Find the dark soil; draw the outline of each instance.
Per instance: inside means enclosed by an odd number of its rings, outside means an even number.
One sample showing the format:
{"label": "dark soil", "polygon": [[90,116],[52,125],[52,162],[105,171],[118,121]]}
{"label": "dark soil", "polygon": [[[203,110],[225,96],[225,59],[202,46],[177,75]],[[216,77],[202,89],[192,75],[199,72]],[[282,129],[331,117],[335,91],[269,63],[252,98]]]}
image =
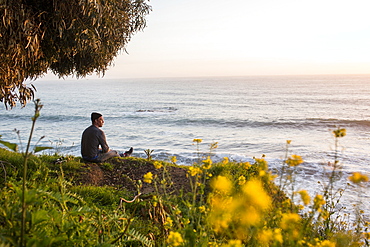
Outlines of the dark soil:
{"label": "dark soil", "polygon": [[[81,173],[75,181],[78,184],[101,186],[111,186],[120,189],[135,192],[137,191],[137,185],[139,180],[143,181],[143,176],[149,172],[153,173],[153,178],[155,175],[160,179],[156,181],[163,180],[163,176],[165,177],[168,185],[166,188],[167,193],[173,193],[177,194],[181,192],[185,193],[191,191],[189,179],[187,175],[187,169],[177,166],[168,164],[165,168],[156,169],[154,166],[152,161],[148,161],[144,159],[130,158],[113,158],[104,163],[99,164],[93,163],[85,163]],[[145,194],[149,194],[155,191],[154,183],[147,183],[143,182],[142,184],[141,193]],[[163,191],[163,187],[161,184],[157,184],[159,190]]]}

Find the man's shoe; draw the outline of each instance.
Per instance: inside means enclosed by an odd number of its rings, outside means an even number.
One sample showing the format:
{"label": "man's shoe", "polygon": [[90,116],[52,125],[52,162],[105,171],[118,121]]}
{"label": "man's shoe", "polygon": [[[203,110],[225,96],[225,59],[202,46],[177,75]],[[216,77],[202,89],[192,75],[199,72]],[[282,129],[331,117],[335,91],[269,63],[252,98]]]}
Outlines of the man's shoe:
{"label": "man's shoe", "polygon": [[133,152],[133,148],[132,147],[122,155],[124,156],[122,157],[130,157]]}

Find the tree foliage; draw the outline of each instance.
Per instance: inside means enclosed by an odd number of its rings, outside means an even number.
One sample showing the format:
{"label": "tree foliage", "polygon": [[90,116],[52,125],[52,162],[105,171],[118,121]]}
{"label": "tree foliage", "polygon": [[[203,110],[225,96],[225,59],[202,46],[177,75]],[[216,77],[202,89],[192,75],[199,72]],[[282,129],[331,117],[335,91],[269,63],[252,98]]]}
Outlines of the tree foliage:
{"label": "tree foliage", "polygon": [[134,33],[143,29],[146,25],[145,17],[150,12],[151,8],[145,0],[0,0],[0,101],[4,103],[6,107],[14,107],[17,101],[23,106],[33,98],[35,89],[32,84],[28,85],[24,83],[27,79],[33,80],[38,78],[49,70],[60,77],[74,75],[78,78],[94,73],[103,74],[120,50],[124,49]]}

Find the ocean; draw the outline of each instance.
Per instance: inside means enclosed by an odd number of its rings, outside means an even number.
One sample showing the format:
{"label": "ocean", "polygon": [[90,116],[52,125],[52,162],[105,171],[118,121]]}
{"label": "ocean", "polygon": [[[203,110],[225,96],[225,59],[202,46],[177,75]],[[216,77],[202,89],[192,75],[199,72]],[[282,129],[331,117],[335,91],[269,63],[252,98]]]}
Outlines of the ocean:
{"label": "ocean", "polygon": [[[104,129],[110,147],[121,152],[133,147],[135,157],[146,157],[144,150],[148,149],[153,150],[153,159],[169,160],[170,156],[176,156],[179,164],[190,165],[197,160],[198,150],[192,139],[202,139],[199,149],[206,157],[211,143],[218,142],[218,148],[213,151],[212,160],[219,161],[226,157],[234,161],[253,161],[253,157],[259,158],[264,155],[271,169],[280,169],[286,150],[286,140],[292,140],[288,150],[289,154],[301,155],[305,162],[299,167],[295,189],[308,189],[311,195],[320,193],[321,188],[317,181],[325,181],[325,171],[330,170],[330,163],[334,163],[335,147],[335,139],[331,131],[345,127],[348,135],[338,140],[338,157],[343,173],[343,178],[338,182],[338,186],[345,186],[349,175],[355,171],[370,175],[370,75],[311,75],[309,76],[268,76],[177,78],[137,79],[103,79],[58,80],[52,81],[40,80],[33,83],[37,89],[35,97],[40,98],[43,105],[41,115],[36,124],[33,144],[42,136],[46,136],[39,144],[56,148],[45,152],[80,156],[80,140],[83,130],[91,124],[90,115],[94,111],[102,113],[105,119]],[[34,107],[32,101],[24,108],[17,107],[11,110],[1,109],[2,119],[0,133],[3,140],[19,143],[18,137],[13,130],[19,129],[23,145],[27,143]],[[364,202],[361,207],[370,211],[369,200],[370,192],[362,187],[360,195],[353,193],[356,187],[350,186],[348,195],[343,198],[345,205],[355,203],[360,199]]]}

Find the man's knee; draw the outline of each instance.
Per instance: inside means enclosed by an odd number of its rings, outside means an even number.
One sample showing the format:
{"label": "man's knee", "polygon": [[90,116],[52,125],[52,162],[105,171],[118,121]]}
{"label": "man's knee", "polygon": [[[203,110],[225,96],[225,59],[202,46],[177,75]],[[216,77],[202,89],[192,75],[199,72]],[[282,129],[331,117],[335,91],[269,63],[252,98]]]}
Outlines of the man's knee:
{"label": "man's knee", "polygon": [[117,151],[113,150],[108,151],[110,152],[105,153],[101,153],[99,156],[98,160],[101,162],[103,162],[109,159],[109,158],[116,157],[120,157]]}

